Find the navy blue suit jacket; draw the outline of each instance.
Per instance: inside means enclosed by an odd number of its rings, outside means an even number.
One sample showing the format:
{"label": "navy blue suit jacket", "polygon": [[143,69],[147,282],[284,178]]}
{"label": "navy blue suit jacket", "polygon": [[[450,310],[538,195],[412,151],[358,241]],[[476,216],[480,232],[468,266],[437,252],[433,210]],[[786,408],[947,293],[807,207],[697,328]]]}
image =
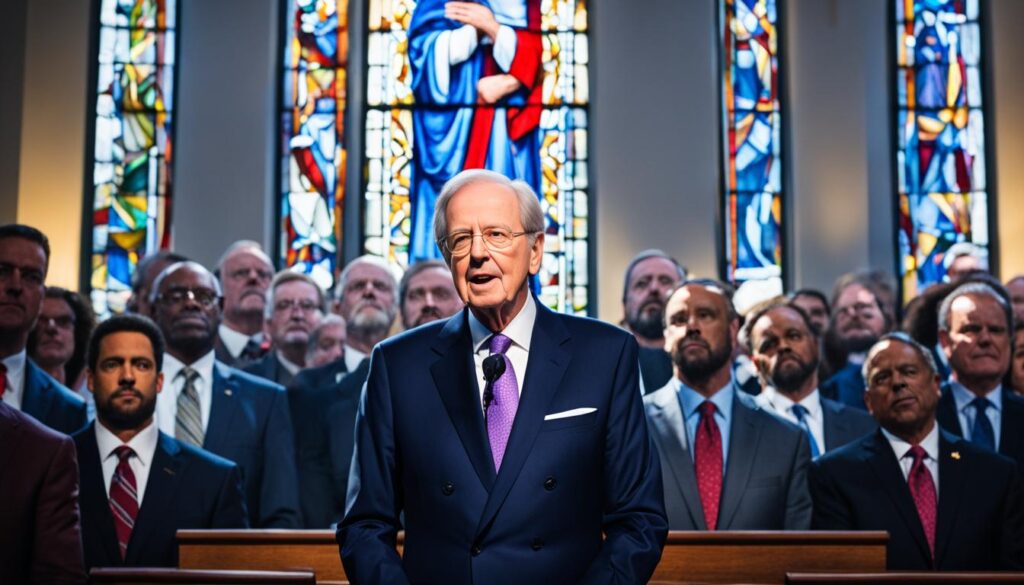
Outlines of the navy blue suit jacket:
{"label": "navy blue suit jacket", "polygon": [[87,408],[84,399],[46,373],[31,360],[27,358],[25,368],[25,380],[22,399],[21,411],[32,416],[45,425],[59,432],[70,435],[83,428],[87,423]]}
{"label": "navy blue suit jacket", "polygon": [[257,528],[301,528],[296,475],[294,439],[286,394],[281,386],[215,361],[211,410],[203,446],[206,450],[237,463],[242,471],[250,525]]}
{"label": "navy blue suit jacket", "polygon": [[[1004,391],[1002,398],[1002,404],[999,447],[998,452],[1016,461],[1020,471],[1024,474],[1024,399]],[[942,395],[939,402],[937,414],[938,423],[943,429],[956,436],[963,437],[964,433],[956,409],[956,405],[952,390],[948,383],[942,386]]]}
{"label": "navy blue suit jacket", "polygon": [[271,350],[259,360],[244,367],[242,371],[284,386],[291,385],[294,376],[282,365],[277,357],[276,351]]}
{"label": "navy blue suit jacket", "polygon": [[952,570],[971,571],[1024,568],[1024,494],[1013,462],[945,432],[940,433],[937,523],[934,563],[931,558],[924,532],[908,486],[891,447],[880,430],[814,461],[809,475],[814,507],[812,528],[820,530],[887,530],[890,536],[887,548],[887,568],[891,570]]}
{"label": "navy blue suit jacket", "polygon": [[225,529],[248,528],[240,471],[237,465],[220,457],[184,444],[160,432],[142,501],[124,559],[120,555],[112,514],[110,509],[94,427],[95,422],[73,436],[78,455],[81,481],[82,534],[86,567],[176,567],[178,563],[178,547],[175,533],[179,529]]}
{"label": "navy blue suit jacket", "polygon": [[825,449],[826,453],[876,431],[878,427],[877,423],[873,417],[863,410],[850,407],[839,402],[825,398],[821,398],[824,424]]}
{"label": "navy blue suit jacket", "polygon": [[819,391],[823,397],[866,411],[866,405],[863,399],[865,384],[860,365],[848,364],[819,386]]}
{"label": "navy blue suit jacket", "polygon": [[[466,309],[449,319],[419,327],[376,346],[356,422],[356,447],[346,515],[337,534],[346,574],[356,585],[422,583],[501,585],[507,583],[643,583],[649,579],[659,561],[667,530],[657,456],[646,430],[639,390],[636,341],[621,329],[589,319],[556,314],[538,304],[527,369],[521,375],[521,398],[500,471],[494,472],[474,365]],[[403,558],[394,547],[403,512],[406,534]],[[545,420],[545,416],[581,408],[596,408],[588,414]]]}

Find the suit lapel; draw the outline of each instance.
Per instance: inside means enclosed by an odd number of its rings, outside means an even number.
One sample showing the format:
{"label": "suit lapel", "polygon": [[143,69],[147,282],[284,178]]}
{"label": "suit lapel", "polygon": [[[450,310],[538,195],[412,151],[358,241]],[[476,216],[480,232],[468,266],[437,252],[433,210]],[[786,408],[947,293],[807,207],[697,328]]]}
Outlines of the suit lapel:
{"label": "suit lapel", "polygon": [[54,392],[48,390],[49,383],[46,377],[38,367],[30,360],[26,358],[22,404],[22,411],[34,417],[45,424],[49,417],[50,411],[53,406]]}
{"label": "suit lapel", "polygon": [[151,464],[145,491],[126,554],[126,565],[139,566],[139,557],[147,551],[150,537],[158,528],[162,521],[173,521],[173,509],[172,504],[177,488],[181,463],[178,457],[181,448],[169,437],[161,433]]}
{"label": "suit lapel", "polygon": [[467,317],[467,309],[449,319],[439,335],[433,349],[440,357],[430,368],[435,385],[470,460],[485,489],[491,490],[495,477],[476,379],[472,346]]}
{"label": "suit lapel", "polygon": [[959,506],[964,494],[964,481],[967,474],[964,470],[966,462],[961,459],[955,445],[955,438],[940,432],[939,449],[939,483],[935,555],[936,569],[939,564],[939,559],[943,558],[945,549],[949,542],[954,527]]}
{"label": "suit lapel", "polygon": [[849,430],[848,421],[840,415],[843,406],[822,400],[821,401],[823,416],[823,426],[826,452],[841,446],[847,442],[846,439],[849,434]]}
{"label": "suit lapel", "polygon": [[79,446],[78,459],[80,474],[80,483],[81,513],[87,520],[83,523],[93,527],[95,534],[82,536],[86,538],[95,537],[99,539],[106,559],[115,566],[122,564],[114,523],[109,506],[108,497],[102,471],[102,465],[94,426],[97,422],[93,422],[76,437]]}
{"label": "suit lapel", "polygon": [[650,414],[649,419],[654,427],[654,438],[664,455],[662,460],[667,462],[694,526],[698,530],[707,530],[706,523],[697,486],[696,474],[685,431],[684,415],[674,386],[670,384],[655,392],[649,399],[651,406],[647,409]]}
{"label": "suit lapel", "polygon": [[237,383],[233,378],[229,367],[219,362],[214,362],[210,416],[208,424],[205,430],[203,448],[214,453],[219,453],[223,451],[230,432],[233,427],[233,420],[237,412],[237,404],[234,397],[238,390]]}
{"label": "suit lapel", "polygon": [[477,528],[477,537],[484,532],[497,513],[518,476],[535,442],[549,405],[561,382],[570,361],[570,354],[565,346],[570,342],[570,335],[559,317],[538,302],[527,367],[520,392],[520,401],[500,469]]}
{"label": "suit lapel", "polygon": [[733,402],[732,421],[730,427],[730,444],[717,525],[717,530],[728,530],[744,494],[757,453],[763,421],[759,421],[754,415],[756,407],[740,397],[740,390],[736,387]]}
{"label": "suit lapel", "polygon": [[952,389],[949,384],[942,385],[942,391],[937,410],[937,421],[941,428],[954,435],[960,437],[964,436],[956,409],[956,405]]}
{"label": "suit lapel", "polygon": [[875,439],[869,448],[868,461],[870,466],[882,485],[885,492],[893,502],[908,529],[918,546],[919,552],[924,559],[930,559],[931,555],[920,519],[906,480],[903,475],[891,446],[880,430],[875,433]]}

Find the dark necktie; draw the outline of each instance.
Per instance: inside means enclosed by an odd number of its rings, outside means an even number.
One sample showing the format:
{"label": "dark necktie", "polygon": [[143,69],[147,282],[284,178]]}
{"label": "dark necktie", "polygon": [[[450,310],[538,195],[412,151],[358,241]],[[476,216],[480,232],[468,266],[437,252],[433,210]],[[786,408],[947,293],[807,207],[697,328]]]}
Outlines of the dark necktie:
{"label": "dark necktie", "polygon": [[924,531],[932,558],[934,559],[936,526],[937,522],[937,495],[933,477],[924,462],[927,455],[924,449],[919,445],[913,445],[907,454],[914,459],[908,477],[908,485]]}
{"label": "dark necktie", "polygon": [[505,362],[505,369],[501,376],[492,383],[493,398],[486,411],[486,418],[489,442],[496,471],[500,469],[501,464],[518,407],[519,395],[517,380],[511,362],[505,354],[512,342],[510,338],[501,334],[496,334],[491,338],[489,348],[492,354],[501,354]]}
{"label": "dark necktie", "polygon": [[723,477],[723,453],[722,440],[718,425],[714,418],[716,407],[711,401],[704,401],[700,406],[700,420],[695,434],[694,461],[700,497],[708,530],[716,530],[717,521]]}
{"label": "dark necktie", "polygon": [[814,436],[810,428],[806,417],[807,417],[808,412],[807,408],[800,404],[794,404],[792,407],[792,412],[797,419],[799,425],[803,430],[807,436],[810,446],[812,458],[816,458],[821,454]]}
{"label": "dark necktie", "polygon": [[113,517],[121,558],[125,558],[127,549],[139,508],[135,476],[129,464],[129,460],[134,454],[133,450],[129,447],[122,445],[114,451],[119,460],[111,480],[109,498],[109,504]]}
{"label": "dark necktie", "polygon": [[262,357],[262,347],[259,341],[254,337],[250,337],[240,355],[240,358],[246,361],[256,361]]}
{"label": "dark necktie", "polygon": [[994,432],[993,426],[986,413],[987,409],[992,406],[991,402],[986,398],[982,397],[976,397],[969,405],[975,409],[975,418],[973,427],[971,431],[971,442],[975,444],[986,448],[992,451],[996,451]]}

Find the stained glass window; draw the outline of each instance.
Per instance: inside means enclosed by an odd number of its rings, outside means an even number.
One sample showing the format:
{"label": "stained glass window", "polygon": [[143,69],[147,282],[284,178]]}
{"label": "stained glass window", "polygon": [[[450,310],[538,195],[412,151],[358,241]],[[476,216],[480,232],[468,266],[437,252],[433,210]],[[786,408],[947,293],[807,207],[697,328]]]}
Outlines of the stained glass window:
{"label": "stained glass window", "polygon": [[778,50],[779,45],[777,4],[775,0],[720,0],[721,54],[722,71],[724,170],[723,232],[724,240],[725,278],[734,283],[756,280],[782,279],[782,205],[781,122]]}
{"label": "stained glass window", "polygon": [[982,93],[982,44],[978,0],[895,0],[897,116],[898,249],[904,299],[908,301],[930,284],[942,281],[946,274],[945,253],[958,242],[970,242],[988,249],[988,197],[986,180],[985,129]]}
{"label": "stained glass window", "polygon": [[176,0],[101,0],[99,14],[99,34],[93,158],[91,254],[91,300],[96,311],[100,316],[123,311],[130,292],[130,278],[139,259],[149,253],[169,246],[174,95]]}
{"label": "stained glass window", "polygon": [[[539,196],[546,220],[545,252],[539,277],[540,297],[545,304],[563,312],[586,313],[588,306],[589,183],[588,178],[588,17],[586,0],[489,0],[489,9],[480,4],[450,6],[451,18],[467,23],[455,28],[445,14],[445,0],[369,0],[365,138],[364,249],[404,268],[410,261],[439,256],[431,231],[433,204],[445,180],[465,168],[489,168],[530,183]],[[501,27],[489,32],[472,26],[459,11],[483,9]]]}
{"label": "stained glass window", "polygon": [[283,265],[307,272],[325,289],[332,286],[336,274],[343,215],[346,152],[343,141],[348,50],[347,2],[332,0],[288,0],[286,11],[286,41],[284,45],[284,65],[281,128],[280,252]]}

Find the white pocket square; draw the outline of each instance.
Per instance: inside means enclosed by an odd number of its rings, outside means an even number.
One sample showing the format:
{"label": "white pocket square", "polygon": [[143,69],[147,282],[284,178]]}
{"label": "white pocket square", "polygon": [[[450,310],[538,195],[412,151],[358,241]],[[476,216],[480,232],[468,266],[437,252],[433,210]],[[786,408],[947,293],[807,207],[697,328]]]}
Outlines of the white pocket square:
{"label": "white pocket square", "polygon": [[585,415],[596,411],[598,409],[591,407],[582,407],[557,413],[549,414],[544,417],[545,421]]}

